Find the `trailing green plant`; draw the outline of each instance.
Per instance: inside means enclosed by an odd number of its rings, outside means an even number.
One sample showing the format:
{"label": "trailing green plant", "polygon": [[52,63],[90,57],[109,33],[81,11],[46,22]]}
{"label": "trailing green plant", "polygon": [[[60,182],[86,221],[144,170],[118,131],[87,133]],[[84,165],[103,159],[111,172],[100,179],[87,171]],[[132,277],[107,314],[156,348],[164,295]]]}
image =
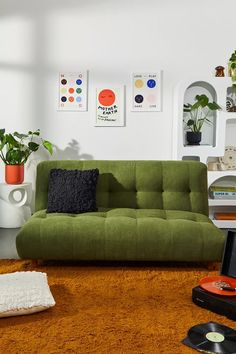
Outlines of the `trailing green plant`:
{"label": "trailing green plant", "polygon": [[232,80],[234,83],[236,80],[236,49],[231,55],[231,56],[229,60],[229,69]]}
{"label": "trailing green plant", "polygon": [[207,118],[213,113],[213,111],[219,110],[222,108],[215,102],[209,102],[209,98],[204,94],[201,95],[197,95],[195,98],[195,102],[192,104],[188,103],[184,105],[184,109],[182,110],[186,113],[187,113],[185,118],[184,119],[185,124],[186,122],[186,126],[187,130],[194,132],[200,132],[202,129],[204,122],[209,124],[213,123]]}
{"label": "trailing green plant", "polygon": [[53,152],[53,147],[51,142],[45,140],[40,137],[40,128],[35,131],[30,131],[26,134],[16,132],[12,133],[6,133],[4,129],[0,129],[0,157],[5,164],[12,165],[16,165],[25,164],[31,154],[39,149],[40,146],[44,147],[51,155]]}

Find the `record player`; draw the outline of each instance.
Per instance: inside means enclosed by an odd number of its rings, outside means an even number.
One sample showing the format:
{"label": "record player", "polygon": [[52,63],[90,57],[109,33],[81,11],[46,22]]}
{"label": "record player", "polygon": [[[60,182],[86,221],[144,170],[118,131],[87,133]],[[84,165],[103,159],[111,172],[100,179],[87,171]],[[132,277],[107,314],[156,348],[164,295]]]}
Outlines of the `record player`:
{"label": "record player", "polygon": [[232,320],[236,321],[236,290],[233,290],[232,285],[236,288],[235,283],[236,285],[236,231],[228,231],[227,237],[226,237],[223,255],[220,275],[218,277],[221,282],[222,278],[227,283],[231,285],[230,291],[225,290],[219,291],[207,290],[201,286],[198,286],[192,289],[192,299],[195,304],[203,308],[207,309],[216,313],[227,317]]}

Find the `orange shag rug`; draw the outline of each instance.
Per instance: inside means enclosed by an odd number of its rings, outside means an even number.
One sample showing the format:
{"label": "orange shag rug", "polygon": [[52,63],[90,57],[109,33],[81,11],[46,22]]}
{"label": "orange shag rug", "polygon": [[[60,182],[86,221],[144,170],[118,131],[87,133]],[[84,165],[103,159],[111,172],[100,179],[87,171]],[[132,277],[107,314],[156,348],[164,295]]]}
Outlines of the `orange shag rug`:
{"label": "orange shag rug", "polygon": [[37,314],[0,319],[0,353],[8,354],[29,354],[33,353],[46,354],[71,353],[82,354],[92,353],[105,354],[175,354],[196,353],[196,351],[183,345],[181,341],[186,335],[189,328],[197,324],[210,321],[214,321],[236,329],[236,322],[230,320],[199,307],[192,303],[191,296],[191,289],[196,285],[203,276],[219,274],[217,270],[211,271],[200,265],[172,265],[156,263],[148,264],[115,264],[55,263],[51,262],[40,266],[34,266],[31,261],[0,260],[0,273],[35,270],[47,273],[50,287],[56,302],[56,306],[46,311]]}

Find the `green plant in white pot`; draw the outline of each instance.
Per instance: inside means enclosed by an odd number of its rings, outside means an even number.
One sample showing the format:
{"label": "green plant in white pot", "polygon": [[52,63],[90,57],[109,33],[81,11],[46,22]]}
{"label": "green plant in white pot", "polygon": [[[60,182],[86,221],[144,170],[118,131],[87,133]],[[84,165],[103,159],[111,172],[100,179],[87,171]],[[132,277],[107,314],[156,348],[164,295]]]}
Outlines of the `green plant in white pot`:
{"label": "green plant in white pot", "polygon": [[222,108],[215,102],[209,102],[209,98],[204,94],[201,95],[197,95],[193,104],[188,103],[184,105],[183,111],[185,114],[184,121],[186,125],[187,135],[186,133],[186,138],[189,145],[199,145],[201,141],[202,129],[204,124],[213,124],[209,118],[215,110],[219,110]]}
{"label": "green plant in white pot", "polygon": [[30,155],[38,150],[40,146],[46,149],[51,155],[53,152],[53,148],[52,143],[48,141],[41,138],[39,129],[35,131],[30,131],[26,134],[16,132],[12,133],[6,133],[4,129],[0,129],[0,157],[5,165],[5,177],[6,183],[11,184],[19,184],[23,182],[24,178],[24,165],[27,161]]}

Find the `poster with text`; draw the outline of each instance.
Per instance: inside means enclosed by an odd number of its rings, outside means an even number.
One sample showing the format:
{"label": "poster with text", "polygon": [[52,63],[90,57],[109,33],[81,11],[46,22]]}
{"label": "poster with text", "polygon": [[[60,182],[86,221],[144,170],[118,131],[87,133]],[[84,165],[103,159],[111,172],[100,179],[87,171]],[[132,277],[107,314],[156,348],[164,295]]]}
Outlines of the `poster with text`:
{"label": "poster with text", "polygon": [[161,92],[162,94],[161,85],[161,70],[160,72],[150,73],[133,73],[132,78],[132,111],[145,111],[149,112],[154,111],[161,111]]}
{"label": "poster with text", "polygon": [[95,126],[124,126],[124,113],[123,100],[124,92],[123,88],[98,88],[96,91],[96,119]]}
{"label": "poster with text", "polygon": [[59,98],[58,109],[62,111],[87,111],[87,71],[82,72],[69,72],[59,73]]}

